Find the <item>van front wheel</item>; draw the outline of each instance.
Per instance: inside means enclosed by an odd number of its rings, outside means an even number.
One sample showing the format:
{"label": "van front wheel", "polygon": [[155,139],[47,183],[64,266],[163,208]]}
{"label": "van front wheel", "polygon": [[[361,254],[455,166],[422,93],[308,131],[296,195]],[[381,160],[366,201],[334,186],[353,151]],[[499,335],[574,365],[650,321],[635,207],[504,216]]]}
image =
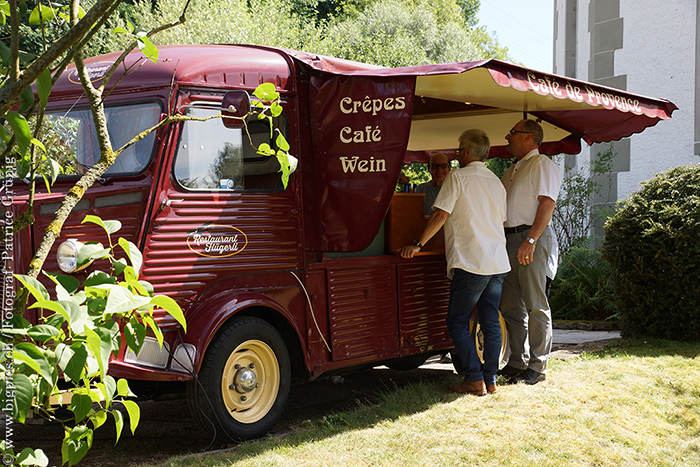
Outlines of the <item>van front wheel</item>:
{"label": "van front wheel", "polygon": [[291,378],[290,359],[284,341],[275,328],[265,321],[252,317],[233,318],[221,329],[207,349],[199,374],[198,381],[188,382],[188,401],[194,417],[208,433],[216,429],[216,434],[236,441],[263,436],[272,428],[284,409],[288,397]]}

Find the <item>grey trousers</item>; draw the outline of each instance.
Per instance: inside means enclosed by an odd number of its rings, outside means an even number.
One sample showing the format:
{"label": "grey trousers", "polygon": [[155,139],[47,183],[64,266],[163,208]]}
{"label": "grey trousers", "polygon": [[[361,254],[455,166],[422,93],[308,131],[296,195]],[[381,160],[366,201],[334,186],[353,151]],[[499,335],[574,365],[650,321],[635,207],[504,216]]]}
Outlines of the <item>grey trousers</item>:
{"label": "grey trousers", "polygon": [[548,226],[538,240],[536,245],[533,262],[527,265],[518,264],[517,254],[519,247],[528,235],[528,231],[506,235],[508,254],[511,266],[511,270],[504,281],[500,305],[501,312],[507,325],[510,354],[509,365],[518,369],[532,369],[540,373],[545,373],[552,344],[552,325],[551,312],[545,291],[546,281],[547,262],[553,246],[553,230]]}

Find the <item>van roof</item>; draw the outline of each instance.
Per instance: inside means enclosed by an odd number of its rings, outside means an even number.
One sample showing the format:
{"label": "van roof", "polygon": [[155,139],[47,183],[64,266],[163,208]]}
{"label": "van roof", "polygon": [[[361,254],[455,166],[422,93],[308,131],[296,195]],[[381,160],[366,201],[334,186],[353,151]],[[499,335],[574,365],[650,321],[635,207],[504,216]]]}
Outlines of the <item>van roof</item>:
{"label": "van roof", "polygon": [[[246,89],[253,89],[263,82],[273,82],[279,90],[294,91],[296,86],[292,71],[293,61],[283,50],[274,48],[235,45],[173,45],[158,47],[159,53],[157,64],[145,58],[139,49],[132,51],[127,57],[124,63],[127,73],[117,72],[109,82],[116,83],[119,89],[132,91],[168,87],[175,81],[180,85],[207,85],[213,87],[229,87],[234,86]],[[82,93],[75,65],[71,64],[52,88],[52,97],[56,98]],[[121,51],[85,59],[86,67],[95,84],[99,86],[101,78],[120,55]]]}
{"label": "van roof", "polygon": [[[110,80],[112,86],[116,85],[118,92],[135,92],[169,87],[175,82],[181,86],[194,85],[228,89],[233,88],[252,90],[264,82],[274,83],[278,91],[293,93],[297,91],[294,67],[302,63],[308,65],[309,69],[336,74],[381,70],[386,68],[368,64],[287,49],[245,44],[200,44],[195,45],[167,45],[158,47],[159,55],[156,63],[146,58],[140,50],[136,49],[130,52],[124,61],[123,71],[117,71]],[[57,100],[83,95],[75,64],[71,63],[52,87],[51,98]],[[103,77],[122,52],[118,51],[85,59],[85,64],[94,84],[99,86]]]}

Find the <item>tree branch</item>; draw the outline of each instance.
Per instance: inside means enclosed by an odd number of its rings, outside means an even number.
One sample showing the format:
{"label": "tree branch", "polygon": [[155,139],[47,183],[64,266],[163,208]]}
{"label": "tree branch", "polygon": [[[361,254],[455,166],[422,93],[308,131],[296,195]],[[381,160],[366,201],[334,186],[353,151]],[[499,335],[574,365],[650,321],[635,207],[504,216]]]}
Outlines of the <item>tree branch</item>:
{"label": "tree branch", "polygon": [[[19,95],[34,82],[42,71],[50,68],[51,64],[90,31],[91,27],[109,10],[112,5],[121,3],[122,0],[98,0],[95,4],[78,23],[74,25],[71,29],[53,44],[25,70],[9,80],[0,89],[0,115],[4,115],[11,107]],[[13,35],[13,41],[16,36],[19,41],[19,33]]]}

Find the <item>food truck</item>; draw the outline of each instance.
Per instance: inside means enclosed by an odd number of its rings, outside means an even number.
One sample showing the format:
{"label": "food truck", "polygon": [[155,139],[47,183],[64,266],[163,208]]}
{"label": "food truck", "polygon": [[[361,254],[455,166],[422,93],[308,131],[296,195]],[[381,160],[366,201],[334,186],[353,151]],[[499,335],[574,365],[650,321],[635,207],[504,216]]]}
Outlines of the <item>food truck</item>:
{"label": "food truck", "polygon": [[[396,68],[384,68],[286,49],[241,45],[161,46],[156,64],[136,52],[128,55],[124,75],[111,78],[105,109],[114,148],[169,115],[180,114],[203,119],[175,123],[152,133],[128,149],[83,197],[69,217],[44,269],[61,274],[55,253],[64,242],[106,241],[101,228],[80,222],[89,214],[122,222],[120,234],[144,252],[140,277],[152,283],[156,293],[173,297],[186,313],[187,332],[167,313],[157,315],[166,340],[161,348],[154,336],[147,336],[138,354],[124,348],[110,361],[109,374],[132,381],[132,387],[150,393],[174,381],[187,385],[187,399],[195,418],[236,440],[265,434],[281,415],[292,380],[308,380],[383,364],[393,368],[416,368],[429,357],[452,349],[445,322],[449,291],[442,236],[436,236],[415,259],[402,259],[394,252],[418,237],[424,223],[422,195],[394,192],[403,164],[427,159],[433,150],[454,154],[461,132],[472,127],[484,130],[492,141],[491,157],[505,157],[505,134],[524,116],[541,121],[545,138],[540,151],[546,154],[579,153],[581,141],[590,144],[623,138],[669,118],[676,107],[670,102],[532,70],[496,60]],[[48,192],[39,190],[34,199],[35,224],[16,234],[14,245],[18,273],[27,265],[63,197],[83,171],[99,159],[94,126],[75,68],[69,68],[51,89],[47,118],[76,161]],[[235,114],[251,107],[251,93],[261,83],[272,83],[281,97],[283,112],[271,122],[285,137],[298,164],[284,187],[278,162],[255,151],[260,144],[276,145],[269,123],[251,116],[245,128],[237,121],[211,117],[223,111]],[[86,61],[91,79],[98,84],[119,54],[107,54]],[[27,204],[26,192],[9,208],[21,213]],[[39,312],[30,308],[25,317],[35,323]],[[71,273],[82,279],[90,270]]]}

